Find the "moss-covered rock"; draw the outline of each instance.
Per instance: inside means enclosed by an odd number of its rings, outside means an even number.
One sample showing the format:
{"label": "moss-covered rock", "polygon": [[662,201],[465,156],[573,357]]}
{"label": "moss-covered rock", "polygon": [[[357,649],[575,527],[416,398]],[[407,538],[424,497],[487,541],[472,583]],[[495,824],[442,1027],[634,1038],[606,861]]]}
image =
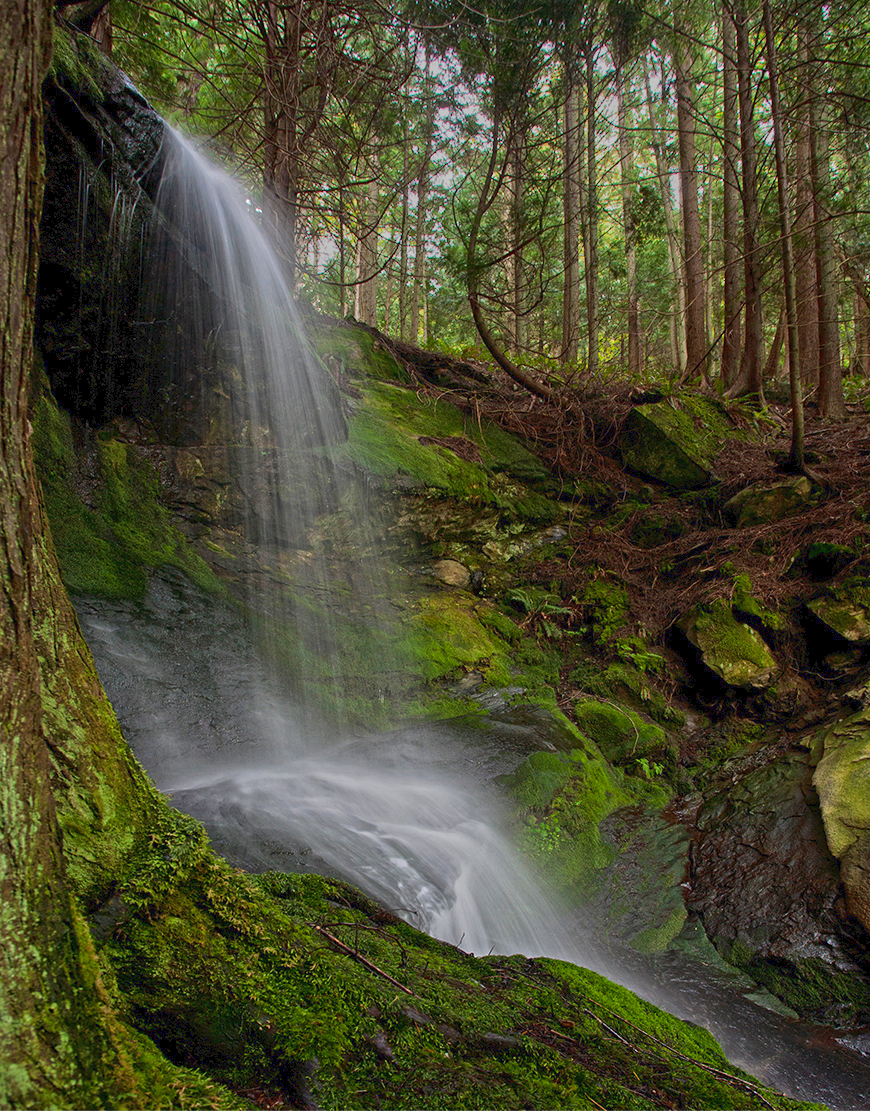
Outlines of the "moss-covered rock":
{"label": "moss-covered rock", "polygon": [[723,407],[711,399],[683,394],[679,397],[637,406],[631,410],[618,440],[618,447],[625,465],[629,470],[662,483],[674,490],[694,490],[708,485],[713,479],[713,461],[729,437],[737,434]]}
{"label": "moss-covered rock", "polygon": [[697,651],[703,664],[729,686],[747,690],[763,690],[772,684],[781,671],[780,666],[757,631],[735,618],[730,604],[722,599],[709,605],[697,604],[677,621],[676,626]]}
{"label": "moss-covered rock", "polygon": [[839,859],[850,911],[870,930],[870,774],[870,711],[864,710],[824,731],[814,742],[814,751],[818,760],[812,779],[818,793],[827,841],[832,854]]}
{"label": "moss-covered rock", "polygon": [[864,646],[870,644],[870,580],[862,575],[851,577],[835,588],[829,590],[824,594],[807,602],[807,607],[818,620],[839,638],[854,646]]}
{"label": "moss-covered rock", "polygon": [[84,428],[79,429],[81,444],[75,448],[70,417],[58,408],[44,383],[34,407],[34,451],[54,540],[66,587],[73,592],[111,597],[141,597],[151,571],[162,566],[176,566],[204,589],[218,591],[222,589],[214,573],[193,549],[173,521],[161,495],[157,473],[145,453],[115,437],[111,427],[95,438]]}
{"label": "moss-covered rock", "polygon": [[575,716],[579,729],[592,738],[608,760],[616,765],[637,762],[643,759],[672,757],[671,745],[663,729],[642,717],[636,712],[605,701],[590,699],[576,703]]}
{"label": "moss-covered rock", "polygon": [[723,511],[728,519],[738,528],[774,522],[799,512],[809,504],[812,494],[812,484],[808,478],[803,476],[768,486],[753,486],[745,488],[724,504]]}

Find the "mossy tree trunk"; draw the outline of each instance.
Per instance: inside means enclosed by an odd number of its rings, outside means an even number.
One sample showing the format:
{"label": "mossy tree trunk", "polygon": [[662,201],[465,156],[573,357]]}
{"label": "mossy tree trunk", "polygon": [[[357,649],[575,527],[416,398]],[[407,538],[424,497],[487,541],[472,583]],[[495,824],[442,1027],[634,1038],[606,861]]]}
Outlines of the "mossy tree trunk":
{"label": "mossy tree trunk", "polygon": [[68,651],[83,651],[75,620],[58,577],[54,552],[44,530],[43,513],[31,459],[28,397],[33,355],[33,320],[39,218],[42,192],[40,87],[50,60],[52,27],[48,0],[16,0],[0,6],[0,389],[0,578],[3,595],[0,605],[0,1029],[0,1107],[117,1106],[119,1093],[135,1085],[115,1078],[129,1070],[113,1037],[114,1018],[95,963],[89,934],[67,887],[52,786],[54,737],[44,709],[45,694]]}

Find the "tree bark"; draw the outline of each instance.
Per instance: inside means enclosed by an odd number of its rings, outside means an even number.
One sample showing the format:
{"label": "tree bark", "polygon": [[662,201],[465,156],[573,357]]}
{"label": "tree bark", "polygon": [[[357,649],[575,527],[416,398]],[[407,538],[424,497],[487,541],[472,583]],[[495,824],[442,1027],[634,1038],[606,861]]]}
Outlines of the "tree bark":
{"label": "tree bark", "polygon": [[526,132],[524,122],[520,121],[512,130],[507,149],[506,183],[507,193],[506,217],[509,252],[506,260],[507,298],[509,309],[509,329],[511,350],[516,354],[521,354],[527,347],[526,311],[527,297],[527,279],[524,255],[525,237],[525,223],[524,219],[525,193]]}
{"label": "tree bark", "polygon": [[64,704],[51,720],[44,706],[52,702],[70,656],[86,652],[60,581],[33,469],[28,401],[33,358],[33,325],[39,218],[42,193],[40,86],[48,68],[52,39],[51,10],[46,0],[23,0],[0,6],[0,427],[0,746],[0,872],[3,878],[0,923],[0,1021],[5,1032],[0,1050],[0,1104],[4,1107],[55,1107],[73,1092],[76,1106],[119,1106],[119,1086],[111,1079],[119,1060],[110,1037],[111,1007],[100,982],[89,933],[66,885],[52,785],[52,752],[60,746],[57,717],[70,711]]}
{"label": "tree bark", "polygon": [[377,327],[378,247],[379,215],[379,182],[375,167],[369,167],[370,177],[366,187],[362,225],[362,229],[358,240],[355,315],[360,322],[373,327]]}
{"label": "tree bark", "polygon": [[628,125],[625,90],[626,78],[624,62],[620,59],[617,64],[615,77],[620,158],[620,179],[625,250],[628,372],[635,380],[641,375],[641,352],[637,278],[637,238],[633,199],[634,158],[632,140]]}
{"label": "tree bark", "polygon": [[723,390],[727,391],[737,379],[739,372],[741,319],[740,280],[741,266],[739,236],[740,193],[738,171],[740,155],[739,140],[739,116],[737,78],[737,35],[732,15],[725,6],[722,13],[723,45],[723,335],[720,366],[720,377]]}
{"label": "tree bark", "polygon": [[584,269],[586,292],[587,353],[587,371],[591,374],[597,373],[599,364],[599,272],[597,156],[595,53],[592,43],[586,45],[586,78],[585,82],[587,135],[586,140],[586,183],[584,231]]}
{"label": "tree bark", "polygon": [[411,312],[411,339],[414,344],[425,342],[426,337],[420,335],[421,307],[425,298],[426,266],[426,211],[428,200],[430,169],[434,128],[434,102],[431,91],[431,71],[430,49],[427,41],[425,49],[425,68],[424,91],[425,106],[423,154],[418,177],[415,235],[414,273]]}
{"label": "tree bark", "polygon": [[709,353],[706,325],[703,249],[699,202],[695,115],[693,65],[689,47],[684,35],[678,31],[674,54],[676,81],[681,194],[683,218],[686,303],[686,345],[687,355],[686,380],[705,379]]}
{"label": "tree bark", "polygon": [[564,142],[563,151],[563,202],[564,226],[563,266],[564,270],[561,361],[567,364],[576,363],[579,353],[580,307],[580,270],[579,263],[581,183],[580,160],[582,156],[579,90],[569,62],[566,66],[567,87],[563,109]]}
{"label": "tree bark", "polygon": [[793,230],[797,325],[799,336],[802,377],[805,385],[817,385],[819,380],[819,340],[818,299],[816,261],[814,193],[811,166],[811,117],[810,106],[812,98],[807,29],[805,25],[798,30],[798,102],[792,110],[796,122],[794,148],[794,209]]}
{"label": "tree bark", "polygon": [[728,392],[731,397],[747,394],[763,398],[763,336],[761,255],[759,239],[760,224],[757,173],[757,146],[755,133],[753,71],[749,39],[749,25],[744,0],[738,0],[732,11],[737,37],[738,96],[740,120],[741,173],[743,212],[744,303],[744,335],[739,376]]}
{"label": "tree bark", "polygon": [[804,421],[800,345],[796,301],[794,255],[790,217],[788,180],[780,98],[777,55],[770,0],[763,0],[763,16],[766,58],[768,71],[777,183],[777,190],[780,226],[782,268],[786,310],[789,372],[792,418],[792,433],[790,463],[793,470],[805,471],[804,446]]}
{"label": "tree bark", "polygon": [[829,135],[825,104],[815,95],[812,103],[811,158],[815,212],[815,238],[818,294],[819,384],[818,398],[820,415],[828,420],[839,421],[846,419],[846,410],[842,377],[842,360],[839,331],[837,278],[838,271],[832,224],[828,206],[831,190]]}
{"label": "tree bark", "polygon": [[678,227],[670,181],[670,168],[665,158],[660,129],[656,119],[646,58],[642,55],[647,108],[651,137],[651,144],[654,152],[668,242],[668,265],[674,291],[674,302],[671,320],[671,353],[676,378],[683,378],[686,367],[685,329],[683,325],[685,317],[685,289]]}

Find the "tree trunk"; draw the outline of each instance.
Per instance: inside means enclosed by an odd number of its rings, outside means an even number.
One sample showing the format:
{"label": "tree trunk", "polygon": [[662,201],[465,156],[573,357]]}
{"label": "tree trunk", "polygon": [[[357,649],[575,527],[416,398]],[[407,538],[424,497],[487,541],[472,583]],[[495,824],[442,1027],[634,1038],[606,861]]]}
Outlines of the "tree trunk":
{"label": "tree trunk", "polygon": [[424,146],[417,187],[417,204],[415,236],[414,276],[411,311],[411,339],[414,344],[425,342],[425,335],[421,337],[420,332],[421,306],[425,297],[426,269],[426,210],[428,199],[431,157],[434,131],[434,102],[431,91],[430,49],[427,41],[425,49],[425,69],[424,92],[425,106],[424,129]]}
{"label": "tree trunk", "polygon": [[671,354],[676,378],[682,378],[686,368],[685,330],[683,324],[685,317],[685,289],[678,228],[670,181],[670,168],[665,158],[659,125],[656,120],[646,57],[642,56],[647,108],[651,137],[651,143],[654,153],[667,235],[669,271],[674,291],[674,302],[671,320]]}
{"label": "tree trunk", "polygon": [[55,682],[71,654],[87,654],[60,581],[33,470],[28,402],[33,355],[33,326],[39,215],[42,195],[40,86],[48,68],[52,35],[51,8],[42,0],[22,0],[0,6],[0,261],[0,546],[0,737],[0,863],[3,913],[0,917],[0,1012],[4,1033],[0,1056],[0,1104],[4,1107],[55,1107],[73,1091],[77,1106],[129,1106],[145,1097],[119,1098],[121,1087],[112,1080],[119,1061],[109,1031],[114,1019],[99,975],[88,929],[74,905],[66,885],[51,782],[50,742],[55,751],[60,740],[44,708],[57,692]]}
{"label": "tree trunk", "polygon": [[763,398],[763,337],[761,256],[759,240],[759,211],[757,173],[757,146],[755,137],[753,70],[748,21],[743,0],[739,0],[732,11],[737,39],[738,95],[740,115],[741,170],[743,211],[744,299],[744,335],[739,376],[729,391],[729,396],[752,395]]}
{"label": "tree trunk", "polygon": [[772,124],[773,128],[781,243],[782,268],[786,310],[789,374],[792,415],[792,435],[790,461],[792,468],[799,471],[805,471],[804,448],[804,423],[800,345],[797,313],[793,242],[790,217],[787,167],[780,100],[777,56],[770,0],[763,0],[763,15],[766,57],[769,81]]}
{"label": "tree trunk", "polygon": [[819,380],[818,294],[816,276],[815,212],[811,166],[811,105],[810,71],[807,27],[799,28],[798,102],[792,110],[796,121],[794,149],[794,193],[795,197],[793,230],[797,325],[799,336],[802,377],[805,385],[816,386]]}
{"label": "tree trunk", "polygon": [[564,134],[563,199],[564,225],[564,247],[563,262],[564,270],[561,362],[568,364],[575,363],[579,355],[580,303],[580,274],[579,263],[581,178],[580,163],[582,148],[578,85],[571,75],[571,67],[569,63],[566,67],[567,75],[567,87],[563,111]]}
{"label": "tree trunk", "polygon": [[263,114],[264,119],[263,170],[264,196],[263,200],[264,220],[286,260],[291,282],[295,280],[297,265],[296,250],[299,184],[297,124],[295,112],[297,98],[294,94],[293,83],[300,66],[299,52],[301,28],[298,8],[289,9],[273,0],[267,0],[265,13]]}
{"label": "tree trunk", "polygon": [[723,390],[727,392],[737,379],[739,372],[741,318],[739,220],[740,195],[738,169],[740,155],[739,144],[739,118],[737,76],[737,35],[732,15],[725,6],[722,13],[723,41],[723,305],[723,335],[720,366],[720,376]]}
{"label": "tree trunk", "polygon": [[815,236],[818,298],[819,338],[819,385],[818,398],[820,415],[829,420],[840,421],[846,418],[846,407],[843,392],[842,369],[839,329],[836,250],[833,238],[833,228],[828,207],[831,190],[829,135],[825,104],[815,95],[812,103],[811,158],[815,212]]}
{"label": "tree trunk", "polygon": [[379,202],[379,182],[375,167],[370,167],[370,178],[366,187],[364,210],[362,228],[358,242],[355,316],[359,321],[372,327],[377,327],[377,301]]}
{"label": "tree trunk", "polygon": [[619,139],[621,195],[625,249],[628,369],[631,378],[638,379],[641,374],[641,354],[637,278],[637,265],[636,230],[633,199],[634,160],[632,139],[628,126],[625,92],[626,79],[624,63],[617,64],[615,79],[617,96],[618,135]]}
{"label": "tree trunk", "polygon": [[406,338],[407,308],[409,209],[409,195],[410,143],[407,110],[403,119],[403,166],[400,238],[399,271],[398,291],[399,337],[403,342]]}
{"label": "tree trunk", "polygon": [[507,300],[509,308],[509,329],[512,350],[515,354],[524,352],[527,346],[526,327],[527,279],[524,256],[525,232],[524,212],[525,202],[525,184],[526,136],[524,124],[513,127],[507,150],[506,184],[508,197],[507,216],[509,253],[506,260],[507,282]]}
{"label": "tree trunk", "polygon": [[686,379],[705,379],[708,353],[704,296],[704,280],[703,249],[698,190],[693,67],[689,46],[684,37],[678,33],[674,56],[676,80],[681,194],[683,218],[686,303],[686,344],[687,356]]}
{"label": "tree trunk", "polygon": [[594,48],[590,43],[586,51],[586,111],[587,115],[585,220],[584,253],[584,268],[586,292],[587,351],[587,371],[591,374],[597,373],[599,362],[599,269],[597,165],[595,53]]}
{"label": "tree trunk", "polygon": [[859,293],[855,293],[853,300],[853,315],[854,345],[855,349],[854,362],[855,372],[865,378],[870,378],[870,306]]}

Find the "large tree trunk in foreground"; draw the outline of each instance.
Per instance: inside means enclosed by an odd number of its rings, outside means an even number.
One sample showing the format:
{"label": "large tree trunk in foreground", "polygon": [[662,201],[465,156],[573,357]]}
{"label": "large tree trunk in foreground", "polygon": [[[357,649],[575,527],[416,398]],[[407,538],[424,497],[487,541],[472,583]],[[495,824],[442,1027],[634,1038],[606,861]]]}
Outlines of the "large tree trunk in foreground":
{"label": "large tree trunk in foreground", "polygon": [[43,726],[40,662],[34,624],[52,620],[51,599],[41,564],[49,556],[42,544],[43,521],[30,452],[27,400],[33,353],[33,322],[39,214],[42,192],[40,85],[47,69],[51,43],[50,10],[42,0],[24,0],[0,7],[0,269],[0,420],[0,528],[2,532],[0,631],[0,861],[3,879],[0,925],[0,1019],[5,1033],[0,1058],[0,1106],[57,1106],[59,1091],[69,1087],[82,1047],[74,1001],[76,993],[85,990],[70,899],[64,881],[57,826],[50,786],[50,761]]}
{"label": "large tree trunk in foreground", "polygon": [[[55,555],[47,533],[32,461],[28,399],[33,359],[33,324],[39,217],[42,193],[40,88],[51,50],[51,16],[46,0],[21,0],[0,6],[0,454],[0,797],[0,862],[3,912],[0,918],[0,1019],[4,1032],[0,1055],[0,1107],[11,1108],[146,1106],[147,1098],[136,1086],[134,1052],[102,980],[88,928],[66,882],[65,859],[76,859],[76,844],[95,837],[75,866],[79,879],[93,871],[78,893],[104,894],[120,851],[119,836],[107,834],[107,810],[120,807],[126,788],[145,786],[144,797],[153,797],[142,774],[134,785],[130,752],[107,771],[113,798],[105,791],[100,805],[88,794],[94,779],[91,751],[99,749],[109,763],[123,745],[59,577]],[[68,813],[77,809],[62,853],[55,798],[64,795]],[[150,818],[130,809],[129,843],[142,836]]]}

